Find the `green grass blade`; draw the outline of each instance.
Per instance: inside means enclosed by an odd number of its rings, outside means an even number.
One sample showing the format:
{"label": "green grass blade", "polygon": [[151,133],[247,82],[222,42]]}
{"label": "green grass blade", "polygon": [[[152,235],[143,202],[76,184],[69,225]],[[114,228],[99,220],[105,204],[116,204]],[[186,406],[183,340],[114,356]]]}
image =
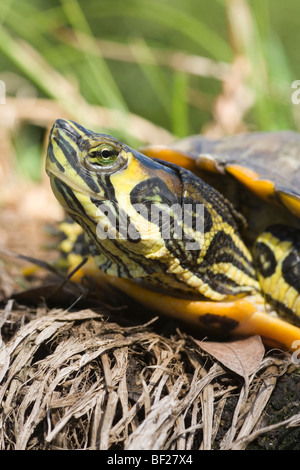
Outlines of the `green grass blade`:
{"label": "green grass blade", "polygon": [[[101,97],[101,102],[106,106],[126,112],[127,108],[126,104],[121,94],[120,90],[113,77],[104,59],[99,54],[97,58],[85,52],[83,52],[86,62],[86,66],[88,67],[91,74],[89,84],[93,87],[95,94]],[[78,41],[89,41],[89,46],[92,50],[98,46],[95,41],[91,30],[78,1],[76,0],[60,0],[67,18],[70,22],[76,35],[76,30],[78,30],[85,33],[85,40],[82,36],[78,35]]]}
{"label": "green grass blade", "polygon": [[173,129],[172,127],[173,134],[179,137],[183,137],[188,135],[189,128],[188,115],[188,75],[182,72],[174,73],[173,86],[173,96],[172,117]]}

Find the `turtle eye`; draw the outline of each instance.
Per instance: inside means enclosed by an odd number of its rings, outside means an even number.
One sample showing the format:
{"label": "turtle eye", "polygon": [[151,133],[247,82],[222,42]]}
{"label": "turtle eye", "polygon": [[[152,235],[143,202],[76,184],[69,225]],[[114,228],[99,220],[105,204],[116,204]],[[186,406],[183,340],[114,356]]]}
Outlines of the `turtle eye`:
{"label": "turtle eye", "polygon": [[109,166],[115,163],[119,155],[119,151],[113,145],[105,143],[91,149],[87,155],[87,159],[90,164],[96,167],[100,166],[102,167]]}

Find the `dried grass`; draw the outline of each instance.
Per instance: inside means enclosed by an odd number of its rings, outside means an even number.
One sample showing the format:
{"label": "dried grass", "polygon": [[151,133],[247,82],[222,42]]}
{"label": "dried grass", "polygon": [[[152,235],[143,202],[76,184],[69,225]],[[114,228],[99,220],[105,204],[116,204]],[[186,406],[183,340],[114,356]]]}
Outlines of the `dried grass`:
{"label": "dried grass", "polygon": [[[240,376],[233,373],[205,352],[189,337],[180,333],[170,338],[166,338],[154,332],[151,324],[134,327],[124,327],[108,321],[93,310],[87,309],[71,313],[61,310],[52,311],[21,326],[6,344],[2,343],[0,351],[0,398],[1,406],[0,449],[111,449],[140,450],[245,449],[250,442],[261,433],[261,417],[276,383],[277,377],[285,371],[290,363],[289,355],[280,360],[270,356],[264,358],[255,374],[250,375],[247,385]],[[10,302],[3,313],[2,326],[15,316]],[[300,424],[298,414],[292,420],[278,425],[292,426]]]}

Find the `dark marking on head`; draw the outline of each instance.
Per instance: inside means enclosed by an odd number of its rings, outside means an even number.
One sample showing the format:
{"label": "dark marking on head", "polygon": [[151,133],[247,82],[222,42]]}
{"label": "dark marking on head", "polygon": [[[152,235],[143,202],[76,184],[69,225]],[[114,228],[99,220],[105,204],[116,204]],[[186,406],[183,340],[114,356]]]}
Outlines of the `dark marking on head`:
{"label": "dark marking on head", "polygon": [[300,252],[294,246],[294,249],[284,260],[282,264],[282,273],[284,280],[290,285],[300,294]]}
{"label": "dark marking on head", "polygon": [[273,252],[265,243],[261,242],[256,242],[254,250],[254,262],[257,269],[260,274],[265,278],[269,277],[274,274],[276,269],[277,263],[275,256]]}
{"label": "dark marking on head", "polygon": [[57,167],[60,172],[64,173],[65,171],[65,169],[57,159],[54,154],[53,149],[53,145],[51,141],[50,140],[48,147],[48,156],[51,162],[53,162]]}
{"label": "dark marking on head", "polygon": [[165,204],[169,206],[180,202],[176,195],[172,193],[165,182],[158,177],[154,177],[145,180],[135,186],[131,191],[130,196],[131,204],[143,204],[149,210],[151,210],[151,205],[159,203],[160,204]]}

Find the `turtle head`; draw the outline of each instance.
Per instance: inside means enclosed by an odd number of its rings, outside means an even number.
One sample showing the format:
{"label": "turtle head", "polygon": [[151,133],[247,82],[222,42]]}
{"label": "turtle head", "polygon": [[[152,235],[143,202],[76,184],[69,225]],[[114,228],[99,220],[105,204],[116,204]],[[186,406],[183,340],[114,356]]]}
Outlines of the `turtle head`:
{"label": "turtle head", "polygon": [[108,176],[127,167],[130,159],[128,148],[121,144],[115,139],[107,135],[94,133],[73,122],[68,120],[58,119],[54,124],[50,133],[46,164],[46,170],[50,178],[51,184],[55,195],[65,208],[70,211],[70,205],[67,204],[72,191],[89,197],[93,197],[99,200],[104,200],[106,197],[106,191],[99,183],[99,177]]}
{"label": "turtle head", "polygon": [[58,119],[54,124],[50,133],[46,164],[46,171],[49,176],[54,194],[68,212],[81,212],[82,208],[78,209],[71,202],[73,192],[80,200],[84,197],[97,202],[114,201],[123,206],[121,199],[126,203],[141,202],[148,202],[153,199],[153,191],[155,187],[156,200],[167,202],[169,195],[170,203],[174,203],[174,192],[180,192],[181,186],[177,172],[164,164],[154,161],[110,136],[105,134],[96,133],[70,120]]}
{"label": "turtle head", "polygon": [[[164,204],[164,208],[180,201],[182,189],[180,176],[176,169],[151,159],[132,149],[111,136],[93,132],[69,120],[58,119],[55,123],[50,134],[46,164],[46,168],[54,194],[69,215],[81,225],[97,245],[98,251],[109,251],[109,257],[113,259],[113,252],[118,253],[115,258],[119,260],[119,249],[122,244],[122,250],[142,253],[146,256],[163,244],[160,233],[160,229],[156,221],[149,224],[148,216],[152,204],[157,205]],[[112,237],[110,241],[101,237],[105,231]],[[137,241],[140,242],[137,250]]]}

